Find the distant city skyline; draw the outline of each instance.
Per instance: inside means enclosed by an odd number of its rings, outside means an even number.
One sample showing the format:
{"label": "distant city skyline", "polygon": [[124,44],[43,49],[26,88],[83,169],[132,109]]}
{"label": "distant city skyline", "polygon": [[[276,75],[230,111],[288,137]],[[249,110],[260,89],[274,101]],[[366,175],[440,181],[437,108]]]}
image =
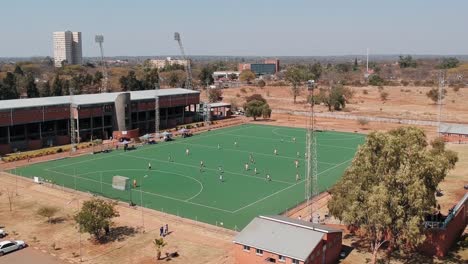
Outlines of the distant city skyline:
{"label": "distant city skyline", "polygon": [[349,1],[332,0],[326,1],[298,0],[281,1],[277,0],[263,0],[222,2],[213,0],[185,1],[181,0],[161,1],[139,0],[132,1],[116,0],[84,0],[72,2],[56,0],[20,0],[3,2],[0,20],[5,26],[0,29],[0,57],[53,56],[52,32],[69,30],[82,32],[83,57],[99,57],[99,45],[93,40],[97,33],[105,36],[104,48],[106,56],[149,56],[176,55],[180,53],[173,37],[175,31],[180,32],[188,55],[249,56],[298,56],[363,55],[369,47],[372,54],[468,55],[468,37],[466,33],[468,1],[458,0],[420,0],[406,1],[402,0],[386,1],[359,0]]}

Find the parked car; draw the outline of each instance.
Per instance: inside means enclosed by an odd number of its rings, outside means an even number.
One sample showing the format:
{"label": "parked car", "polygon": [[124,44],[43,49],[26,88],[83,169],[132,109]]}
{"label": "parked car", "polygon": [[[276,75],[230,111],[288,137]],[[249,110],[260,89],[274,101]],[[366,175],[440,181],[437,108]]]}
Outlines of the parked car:
{"label": "parked car", "polygon": [[7,240],[5,241],[1,241],[0,244],[0,256],[1,256],[7,253],[24,248],[26,247],[26,243],[23,241],[19,240],[11,241]]}
{"label": "parked car", "polygon": [[2,238],[8,235],[4,230],[0,229],[0,238]]}

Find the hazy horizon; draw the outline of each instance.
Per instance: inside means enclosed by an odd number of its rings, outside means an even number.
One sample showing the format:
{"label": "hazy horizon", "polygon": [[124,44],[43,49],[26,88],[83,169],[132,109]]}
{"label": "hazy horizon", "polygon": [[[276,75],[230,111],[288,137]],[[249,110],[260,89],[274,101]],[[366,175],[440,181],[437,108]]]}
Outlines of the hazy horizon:
{"label": "hazy horizon", "polygon": [[53,56],[52,32],[67,30],[82,32],[84,57],[96,57],[99,53],[98,45],[94,41],[95,34],[104,34],[104,54],[109,57],[168,56],[163,54],[180,54],[172,35],[176,31],[180,32],[187,53],[196,56],[272,57],[303,56],[363,56],[367,48],[371,48],[369,53],[380,56],[405,54],[434,56],[463,55],[468,54],[468,36],[464,33],[468,20],[465,12],[468,8],[468,1],[456,0],[439,1],[435,0],[424,0],[380,2],[370,0],[342,1],[338,0],[320,1],[294,0],[288,1],[264,0],[225,2],[209,0],[191,1],[176,0],[164,1],[136,0],[132,2],[121,0],[84,0],[73,2],[54,0],[35,1],[31,0],[20,0],[3,3],[1,20],[5,26],[0,29],[0,58],[19,58]]}

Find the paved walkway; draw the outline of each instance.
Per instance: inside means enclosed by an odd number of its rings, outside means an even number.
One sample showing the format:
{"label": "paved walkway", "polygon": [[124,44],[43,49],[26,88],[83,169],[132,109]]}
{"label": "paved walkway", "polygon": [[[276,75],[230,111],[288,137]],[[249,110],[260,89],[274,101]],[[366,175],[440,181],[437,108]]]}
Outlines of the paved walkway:
{"label": "paved walkway", "polygon": [[60,261],[56,258],[46,253],[44,253],[31,247],[27,247],[27,248],[7,254],[1,257],[0,258],[0,264],[9,264],[13,263],[18,264],[27,264],[31,263],[38,264],[61,264],[66,263]]}

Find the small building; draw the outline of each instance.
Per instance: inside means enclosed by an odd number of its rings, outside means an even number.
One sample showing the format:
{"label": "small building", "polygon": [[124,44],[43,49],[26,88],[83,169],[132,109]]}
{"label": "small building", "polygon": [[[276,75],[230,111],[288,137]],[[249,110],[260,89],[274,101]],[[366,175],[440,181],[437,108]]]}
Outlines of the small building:
{"label": "small building", "polygon": [[231,108],[231,104],[222,102],[217,102],[219,103],[211,103],[209,104],[210,112],[211,119],[217,120],[219,119],[223,119],[232,115]]}
{"label": "small building", "polygon": [[179,65],[184,66],[188,65],[189,61],[190,60],[178,59],[173,59],[170,57],[165,58],[167,59],[154,59],[150,60],[150,64],[154,67],[159,69],[163,68],[167,66]]}
{"label": "small building", "polygon": [[259,216],[252,220],[234,239],[236,263],[242,264],[273,263],[296,264],[321,264],[336,263],[339,258],[342,246],[342,231],[337,229],[331,228],[324,225],[315,224],[301,220],[280,216]]}
{"label": "small building", "polygon": [[468,143],[468,125],[457,124],[441,123],[439,129],[439,133],[441,137],[443,137],[444,141],[448,142],[459,143]]}
{"label": "small building", "polygon": [[256,74],[257,76],[268,75],[273,75],[279,72],[280,70],[280,61],[277,59],[268,59],[261,63],[240,63],[238,66],[238,71],[241,72],[244,70],[250,70]]}

